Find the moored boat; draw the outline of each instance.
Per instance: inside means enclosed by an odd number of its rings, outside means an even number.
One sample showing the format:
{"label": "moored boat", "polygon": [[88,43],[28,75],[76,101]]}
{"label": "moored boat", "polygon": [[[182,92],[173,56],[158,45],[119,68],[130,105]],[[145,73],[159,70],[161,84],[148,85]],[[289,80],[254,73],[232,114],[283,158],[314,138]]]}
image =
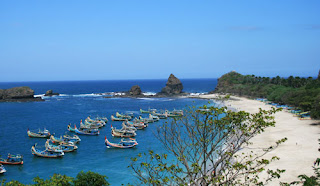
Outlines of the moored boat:
{"label": "moored boat", "polygon": [[116,113],[116,117],[121,118],[127,119],[130,120],[132,119],[132,116],[118,113],[117,111]]}
{"label": "moored boat", "polygon": [[0,174],[2,174],[6,172],[6,170],[2,164],[0,164]]}
{"label": "moored boat", "polygon": [[126,121],[127,119],[126,118],[122,118],[114,117],[112,114],[111,116],[111,120],[114,121]]}
{"label": "moored boat", "polygon": [[76,124],[74,128],[71,127],[71,124],[69,124],[67,129],[69,130],[67,131],[74,132],[75,132]]}
{"label": "moored boat", "polygon": [[99,130],[95,129],[77,129],[75,125],[75,133],[82,135],[99,135],[100,131],[99,133]]}
{"label": "moored boat", "polygon": [[28,128],[27,133],[29,137],[40,138],[49,138],[51,134],[50,133],[48,130],[44,129],[45,130],[40,130],[40,129],[37,131],[30,131]]}
{"label": "moored boat", "polygon": [[68,139],[68,140],[73,142],[76,143],[81,141],[80,137],[77,135],[70,136],[70,135],[65,134],[63,137],[63,138]]}
{"label": "moored boat", "polygon": [[56,158],[63,157],[64,153],[63,151],[59,152],[55,152],[47,150],[48,149],[42,150],[40,150],[35,148],[36,146],[36,144],[32,146],[31,149],[32,154],[39,157],[52,158]]}
{"label": "moored boat", "polygon": [[129,126],[135,127],[136,129],[140,130],[145,128],[148,127],[148,124],[146,124],[143,122],[136,122],[126,121],[126,125]]}
{"label": "moored boat", "polygon": [[14,155],[8,154],[8,155],[7,159],[1,158],[0,159],[0,164],[16,165],[20,165],[23,164],[23,156],[18,154],[19,155]]}
{"label": "moored boat", "polygon": [[64,152],[71,152],[76,150],[79,148],[75,145],[61,143],[57,143],[49,139],[48,139],[45,144],[45,146],[48,151],[59,152],[63,151]]}
{"label": "moored boat", "polygon": [[140,109],[140,112],[143,113],[152,113],[157,112],[157,109],[151,109],[149,108],[148,110],[144,110]]}
{"label": "moored boat", "polygon": [[130,140],[128,140],[120,139],[122,140],[118,143],[112,143],[109,141],[108,140],[106,136],[105,139],[105,144],[107,147],[108,148],[120,148],[124,149],[128,148],[132,148],[138,145],[137,141],[134,139],[130,138]]}
{"label": "moored boat", "polygon": [[127,130],[123,130],[117,129],[111,126],[111,135],[115,137],[124,137],[129,138],[137,136],[135,135],[137,134],[133,131]]}

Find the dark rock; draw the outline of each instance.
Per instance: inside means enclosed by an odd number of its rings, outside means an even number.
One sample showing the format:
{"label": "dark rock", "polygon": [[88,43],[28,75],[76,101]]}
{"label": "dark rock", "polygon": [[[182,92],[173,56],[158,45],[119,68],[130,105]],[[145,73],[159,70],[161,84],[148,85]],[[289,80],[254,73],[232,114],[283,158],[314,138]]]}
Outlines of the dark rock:
{"label": "dark rock", "polygon": [[44,101],[40,98],[35,98],[34,95],[34,90],[33,90],[28,87],[13,87],[15,88],[5,89],[0,89],[0,102],[7,102],[24,101]]}
{"label": "dark rock", "polygon": [[317,79],[320,81],[320,69],[318,75]]}
{"label": "dark rock", "polygon": [[136,85],[132,86],[129,92],[130,95],[134,96],[138,96],[142,94],[142,92],[140,86]]}
{"label": "dark rock", "polygon": [[45,96],[48,96],[59,95],[59,93],[53,93],[53,90],[48,90],[47,92],[46,90]]}
{"label": "dark rock", "polygon": [[172,74],[169,77],[165,87],[162,89],[160,93],[157,94],[171,95],[174,95],[181,94],[183,89],[183,85],[182,85],[181,81]]}

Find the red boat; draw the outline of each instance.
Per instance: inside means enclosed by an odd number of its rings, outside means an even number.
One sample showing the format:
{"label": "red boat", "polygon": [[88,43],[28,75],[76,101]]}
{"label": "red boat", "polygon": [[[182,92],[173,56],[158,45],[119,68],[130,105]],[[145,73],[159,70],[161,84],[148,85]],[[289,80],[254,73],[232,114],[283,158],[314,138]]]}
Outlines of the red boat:
{"label": "red boat", "polygon": [[8,155],[7,159],[1,158],[0,159],[0,164],[15,165],[22,165],[23,163],[23,156],[22,156],[18,154],[19,155],[14,155],[8,154]]}

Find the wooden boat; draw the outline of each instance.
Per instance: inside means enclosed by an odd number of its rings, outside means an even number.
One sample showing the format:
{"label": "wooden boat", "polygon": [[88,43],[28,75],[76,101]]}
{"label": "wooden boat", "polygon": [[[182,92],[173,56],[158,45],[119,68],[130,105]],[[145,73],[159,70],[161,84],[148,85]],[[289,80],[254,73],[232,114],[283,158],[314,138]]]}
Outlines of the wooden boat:
{"label": "wooden boat", "polygon": [[114,121],[126,121],[128,119],[124,118],[120,118],[114,117],[112,114],[111,116],[111,120]]}
{"label": "wooden boat", "polygon": [[76,150],[79,148],[75,145],[60,143],[57,143],[49,139],[48,139],[45,144],[45,146],[48,151],[59,152],[63,151],[64,152],[71,152]]}
{"label": "wooden boat", "polygon": [[67,129],[69,130],[67,131],[74,132],[75,132],[76,124],[74,129],[73,127],[72,129],[71,124],[69,124]]}
{"label": "wooden boat", "polygon": [[6,172],[6,170],[2,164],[0,164],[0,174],[2,174]]}
{"label": "wooden boat", "polygon": [[135,135],[137,134],[133,131],[121,130],[115,128],[111,126],[111,132],[112,136],[117,137],[124,137],[129,138],[137,136]]}
{"label": "wooden boat", "polygon": [[149,124],[146,124],[142,122],[135,122],[127,121],[126,124],[128,126],[134,127],[139,130],[143,129],[149,126],[147,125]]}
{"label": "wooden boat", "polygon": [[52,135],[50,136],[50,140],[51,140],[55,143],[63,144],[74,145],[75,143],[74,142],[62,137],[61,135],[60,138],[57,138]]}
{"label": "wooden boat", "polygon": [[71,136],[66,134],[62,137],[65,139],[67,139],[72,142],[77,143],[81,141],[80,137],[77,135],[75,135]]}
{"label": "wooden boat", "polygon": [[156,122],[160,120],[161,119],[157,116],[155,116],[151,114],[149,114],[149,119],[152,119],[154,123],[155,122]]}
{"label": "wooden boat", "polygon": [[50,151],[46,149],[42,151],[38,149],[35,148],[36,144],[32,146],[31,151],[33,155],[41,157],[50,158],[56,158],[63,157],[64,153],[63,151],[59,152],[56,152]]}
{"label": "wooden boat", "polygon": [[140,112],[143,113],[152,113],[157,112],[157,109],[152,109],[144,110],[140,109]]}
{"label": "wooden boat", "polygon": [[133,126],[129,126],[125,124],[127,123],[123,122],[122,124],[122,128],[120,130],[134,131],[138,131],[136,130],[138,129]]}
{"label": "wooden boat", "polygon": [[127,120],[132,120],[132,116],[121,114],[117,112],[116,113],[116,117],[120,118],[129,119]]}
{"label": "wooden boat", "polygon": [[75,125],[75,133],[82,135],[99,135],[100,131],[99,133],[99,130],[95,129],[82,129],[78,130]]}
{"label": "wooden boat", "polygon": [[49,138],[51,134],[50,133],[48,130],[44,129],[45,130],[40,130],[40,128],[37,132],[33,132],[28,129],[27,132],[27,133],[29,137],[40,138]]}
{"label": "wooden boat", "polygon": [[132,148],[138,145],[137,141],[134,139],[130,138],[130,140],[128,140],[120,139],[122,140],[118,143],[112,143],[109,141],[108,140],[106,136],[105,139],[105,144],[107,147],[108,148],[120,148],[124,149],[128,148]]}
{"label": "wooden boat", "polygon": [[159,117],[159,119],[167,119],[168,115],[167,117],[167,113],[158,113],[154,112],[153,115]]}
{"label": "wooden boat", "polygon": [[1,158],[0,159],[0,164],[16,165],[20,165],[23,164],[23,156],[18,154],[19,155],[14,155],[8,154],[8,155],[7,159]]}
{"label": "wooden boat", "polygon": [[166,110],[167,117],[179,117],[183,116],[183,111],[181,110],[176,110],[170,111]]}
{"label": "wooden boat", "polygon": [[152,118],[148,117],[150,118],[142,118],[142,116],[139,116],[139,119],[135,121],[138,122],[136,121],[141,121],[145,123],[152,123],[156,121],[152,119],[154,118]]}

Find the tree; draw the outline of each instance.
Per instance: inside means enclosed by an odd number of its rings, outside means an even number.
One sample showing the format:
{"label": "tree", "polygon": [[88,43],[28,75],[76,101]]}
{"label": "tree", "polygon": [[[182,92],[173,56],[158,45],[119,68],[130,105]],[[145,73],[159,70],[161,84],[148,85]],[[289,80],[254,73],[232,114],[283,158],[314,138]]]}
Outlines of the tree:
{"label": "tree", "polygon": [[35,182],[34,186],[50,186],[54,185],[59,186],[67,186],[71,185],[71,183],[73,179],[72,177],[69,177],[65,175],[58,174],[54,174],[50,179],[46,180],[43,179],[37,176],[37,177],[33,179],[33,182]]}
{"label": "tree", "polygon": [[103,175],[97,174],[99,173],[91,172],[92,171],[85,172],[81,171],[76,177],[76,178],[73,182],[75,186],[86,186],[90,185],[91,186],[103,186],[110,185],[106,180],[107,177]]}
{"label": "tree", "polygon": [[[255,155],[252,153],[246,154],[242,154],[240,150],[244,145],[249,144],[249,140],[256,135],[264,131],[265,128],[276,125],[272,115],[279,110],[274,108],[268,111],[260,109],[258,113],[252,114],[242,111],[237,112],[227,111],[225,107],[220,108],[204,106],[198,109],[194,107],[190,108],[183,118],[173,120],[165,124],[157,129],[156,136],[170,154],[158,154],[152,151],[143,154],[139,154],[138,157],[132,158],[132,162],[130,166],[141,183],[149,185],[222,185],[245,184],[251,183],[255,184],[262,185],[274,178],[278,178],[284,170],[265,170],[265,167],[272,161],[279,159],[276,155],[270,159],[264,159],[263,156],[271,151],[287,139],[285,138],[277,141],[276,144],[265,149],[262,154]],[[266,172],[270,176],[265,180],[259,182],[259,173]],[[171,162],[169,157],[174,157]]]}

